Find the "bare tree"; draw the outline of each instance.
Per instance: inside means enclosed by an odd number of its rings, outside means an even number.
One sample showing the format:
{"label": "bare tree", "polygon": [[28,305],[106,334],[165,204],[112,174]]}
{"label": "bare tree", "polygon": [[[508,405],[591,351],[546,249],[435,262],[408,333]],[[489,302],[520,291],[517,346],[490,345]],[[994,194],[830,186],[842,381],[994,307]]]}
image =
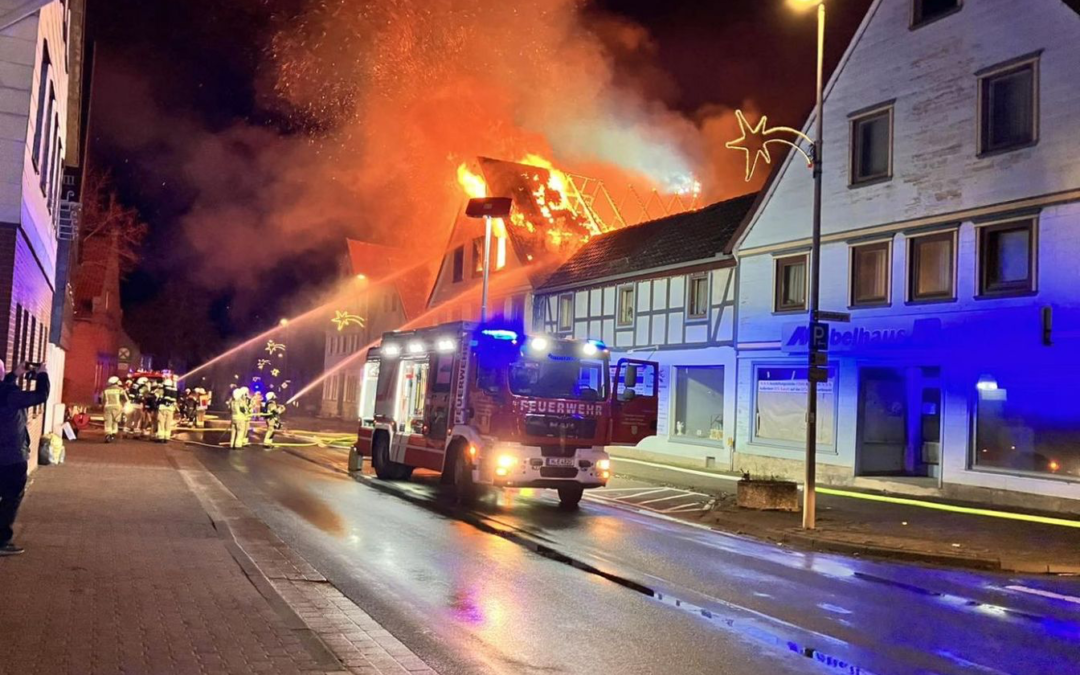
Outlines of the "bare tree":
{"label": "bare tree", "polygon": [[122,203],[109,173],[90,168],[86,174],[82,191],[82,208],[80,218],[80,241],[84,243],[95,238],[114,239],[122,275],[134,269],[139,260],[139,249],[149,229],[137,210]]}

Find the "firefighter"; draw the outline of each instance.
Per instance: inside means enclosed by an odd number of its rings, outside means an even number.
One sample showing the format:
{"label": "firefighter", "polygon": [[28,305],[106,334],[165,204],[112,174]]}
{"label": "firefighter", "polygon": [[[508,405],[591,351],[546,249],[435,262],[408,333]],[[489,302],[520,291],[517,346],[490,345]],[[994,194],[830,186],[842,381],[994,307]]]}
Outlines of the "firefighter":
{"label": "firefighter", "polygon": [[263,447],[268,449],[272,447],[272,439],[274,435],[283,425],[282,416],[285,411],[285,407],[276,401],[276,394],[273,392],[268,392],[265,397],[266,403],[263,415],[266,423],[266,430],[263,442]]}
{"label": "firefighter", "polygon": [[143,420],[140,435],[145,438],[153,437],[157,422],[160,384],[147,381],[143,389]]}
{"label": "firefighter", "polygon": [[195,389],[197,406],[196,405],[195,427],[204,429],[206,413],[210,404],[211,400],[210,394],[203,388],[200,387]]}
{"label": "firefighter", "polygon": [[108,385],[102,393],[102,399],[104,406],[105,443],[110,443],[114,441],[119,430],[121,420],[124,411],[124,407],[128,400],[127,395],[120,383],[120,379],[116,375],[108,378]]}
{"label": "firefighter", "polygon": [[145,393],[143,389],[147,381],[145,377],[140,377],[129,386],[128,397],[131,408],[130,414],[127,417],[127,436],[134,437],[140,434],[144,423],[144,403]]}
{"label": "firefighter", "polygon": [[161,443],[167,443],[171,438],[175,412],[179,395],[175,381],[170,376],[163,380],[158,390],[156,429],[156,442]]}
{"label": "firefighter", "polygon": [[241,448],[246,446],[249,420],[249,403],[246,395],[247,391],[246,387],[238,387],[232,391],[232,398],[229,402],[230,422],[230,448]]}

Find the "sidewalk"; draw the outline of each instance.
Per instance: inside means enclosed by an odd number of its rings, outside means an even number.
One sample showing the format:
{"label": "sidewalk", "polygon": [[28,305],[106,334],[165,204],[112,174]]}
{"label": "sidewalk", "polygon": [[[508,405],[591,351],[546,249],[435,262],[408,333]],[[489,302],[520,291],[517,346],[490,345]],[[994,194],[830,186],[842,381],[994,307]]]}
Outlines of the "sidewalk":
{"label": "sidewalk", "polygon": [[[941,510],[927,506],[979,508],[1005,515],[1022,512],[921,497],[915,498],[852,490],[819,489],[817,527],[814,531],[801,530],[801,513],[744,510],[734,505],[737,477],[718,473],[685,470],[652,462],[615,458],[612,465],[617,476],[653,485],[661,485],[707,493],[713,497],[711,509],[674,513],[670,515],[719,529],[816,550],[902,559],[925,563],[1028,573],[1080,574],[1080,527]],[[1080,519],[1064,515],[1026,512],[1031,515],[1063,520],[1080,526]],[[912,504],[877,501],[876,497],[916,502]]]}
{"label": "sidewalk", "polygon": [[130,440],[105,446],[91,433],[68,445],[67,464],[36,470],[16,526],[16,540],[28,550],[22,555],[0,561],[0,671],[16,673],[339,673],[435,673],[283,543],[188,452],[175,444],[164,446]]}

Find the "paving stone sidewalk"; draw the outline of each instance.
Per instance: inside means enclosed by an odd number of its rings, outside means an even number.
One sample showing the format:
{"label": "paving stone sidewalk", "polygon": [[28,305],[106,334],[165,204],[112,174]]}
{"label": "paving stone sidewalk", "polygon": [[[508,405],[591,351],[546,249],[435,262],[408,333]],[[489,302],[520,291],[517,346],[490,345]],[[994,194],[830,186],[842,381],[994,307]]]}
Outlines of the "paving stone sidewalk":
{"label": "paving stone sidewalk", "polygon": [[202,673],[434,673],[428,667],[280,541],[186,451],[176,445],[164,446],[134,441],[105,445],[90,437],[68,445],[68,463],[36,470],[16,527],[17,541],[28,550],[23,555],[0,560],[0,672],[21,674]]}

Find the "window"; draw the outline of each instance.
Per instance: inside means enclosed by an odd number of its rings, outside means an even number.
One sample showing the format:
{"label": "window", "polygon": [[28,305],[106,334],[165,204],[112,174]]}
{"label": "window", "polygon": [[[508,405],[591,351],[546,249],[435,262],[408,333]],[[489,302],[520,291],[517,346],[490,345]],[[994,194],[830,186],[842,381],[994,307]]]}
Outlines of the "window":
{"label": "window", "polygon": [[503,236],[495,237],[496,247],[496,259],[495,270],[500,270],[504,268],[506,264],[507,238]]}
{"label": "window", "polygon": [[[795,444],[803,444],[806,438],[806,405],[808,393],[807,367],[779,366],[760,366],[755,369],[755,413],[753,435],[754,440]],[[835,406],[835,367],[827,367],[827,381],[818,384],[818,413],[817,440],[820,445],[834,446]]]}
{"label": "window", "polygon": [[720,366],[707,366],[703,367],[676,367],[675,433],[677,437],[714,443],[722,443],[724,439],[723,415],[724,411],[724,368]]}
{"label": "window", "polygon": [[853,307],[889,304],[890,256],[891,246],[889,242],[879,242],[853,246],[851,248],[851,290],[850,303]]}
{"label": "window", "polygon": [[952,13],[959,10],[961,6],[961,0],[914,0],[913,8],[912,27],[917,27]]}
{"label": "window", "polygon": [[44,137],[44,127],[52,115],[46,116],[46,106],[47,100],[46,96],[49,79],[50,59],[47,40],[43,45],[42,60],[39,76],[36,121],[32,153],[32,161],[36,170],[40,170],[41,147]]}
{"label": "window", "polygon": [[472,241],[473,265],[473,278],[475,278],[483,276],[484,266],[484,237],[477,237]]}
{"label": "window", "polygon": [[1034,220],[1022,220],[979,227],[979,295],[998,295],[1016,293],[1026,293],[1034,290]]}
{"label": "window", "polygon": [[890,178],[892,171],[891,163],[892,137],[892,107],[867,114],[851,120],[851,172],[850,181],[852,185],[878,181]]}
{"label": "window", "polygon": [[955,298],[954,285],[954,264],[955,232],[945,232],[912,238],[909,244],[909,297],[910,301],[947,300]]}
{"label": "window", "polygon": [[10,366],[8,372],[13,372],[20,359],[20,350],[21,344],[20,339],[22,335],[23,313],[21,304],[17,304],[15,315],[15,327],[13,339],[14,339],[12,348]]}
{"label": "window", "polygon": [[618,289],[618,308],[617,323],[621,326],[625,326],[633,324],[634,320],[635,310],[634,306],[635,292],[633,286],[625,286]]}
{"label": "window", "polygon": [[464,246],[458,246],[453,252],[453,269],[453,274],[452,281],[455,283],[463,281],[464,269]]}
{"label": "window", "polygon": [[516,295],[511,298],[510,320],[514,322],[520,322],[524,323],[525,315],[525,295]]}
{"label": "window", "polygon": [[996,70],[979,78],[979,92],[980,154],[1004,151],[1033,144],[1037,139],[1037,61],[1031,61],[1018,65]]}
{"label": "window", "polygon": [[47,206],[50,213],[55,212],[55,202],[58,192],[59,174],[63,156],[63,152],[59,135],[60,123],[58,115],[55,119],[55,130],[54,134],[57,134],[54,139],[55,154],[52,164],[52,171],[48,183]]}
{"label": "window", "polygon": [[1054,475],[1076,479],[1080,476],[1080,426],[1076,422],[1076,398],[1062,394],[1062,387],[1075,381],[1077,370],[1074,366],[1063,370],[1032,368],[986,373],[980,376],[974,386],[976,398],[973,463],[974,467],[1019,472],[1029,472]]}
{"label": "window", "polygon": [[573,319],[573,295],[567,294],[559,297],[558,302],[558,329],[561,331],[568,331],[572,329]]}
{"label": "window", "polygon": [[801,255],[793,257],[781,258],[775,260],[776,271],[775,286],[775,312],[806,310],[807,255]]}
{"label": "window", "polygon": [[688,281],[688,318],[702,318],[706,316],[708,312],[709,302],[709,280],[707,275],[691,276]]}
{"label": "window", "polygon": [[53,117],[53,111],[55,104],[55,94],[51,85],[49,86],[49,96],[46,115],[42,122],[46,127],[43,132],[41,154],[43,158],[43,164],[40,169],[40,187],[44,196],[46,193],[46,189],[51,173],[52,143],[55,134],[51,124]]}

